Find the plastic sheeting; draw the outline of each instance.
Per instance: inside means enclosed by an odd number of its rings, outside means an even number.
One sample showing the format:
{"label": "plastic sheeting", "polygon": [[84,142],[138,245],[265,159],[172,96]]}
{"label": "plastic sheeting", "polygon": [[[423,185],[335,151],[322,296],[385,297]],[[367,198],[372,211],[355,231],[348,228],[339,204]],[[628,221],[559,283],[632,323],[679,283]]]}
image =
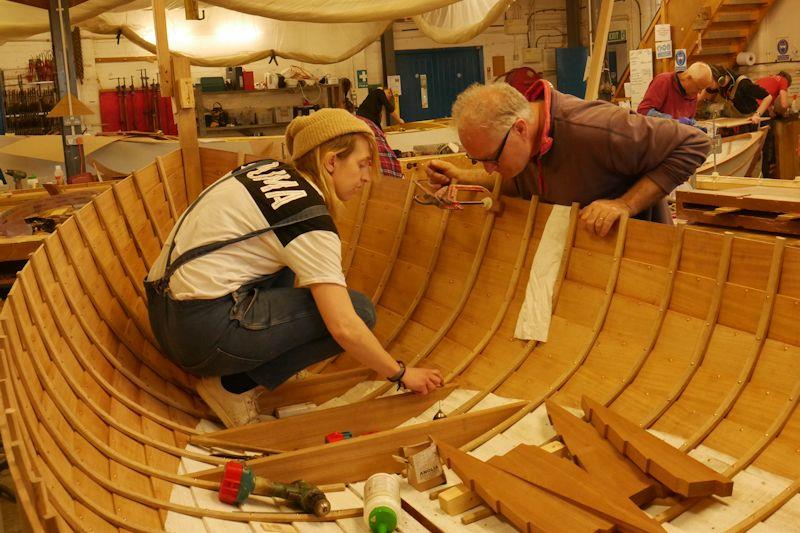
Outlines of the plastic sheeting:
{"label": "plastic sheeting", "polygon": [[[183,8],[168,10],[170,48],[173,53],[188,57],[193,65],[215,67],[245,64],[272,56],[318,64],[339,62],[354,55],[379,38],[394,19],[412,16],[422,33],[437,42],[450,44],[464,42],[478,35],[496,20],[514,0],[301,0],[210,0],[215,7],[206,7],[206,21],[185,21]],[[72,22],[91,32],[101,34],[123,34],[126,38],[151,52],[155,51],[152,12],[143,8],[150,4],[148,0],[89,0],[70,10]],[[0,0],[0,43],[12,38],[25,38],[49,30],[47,14],[44,10]]]}

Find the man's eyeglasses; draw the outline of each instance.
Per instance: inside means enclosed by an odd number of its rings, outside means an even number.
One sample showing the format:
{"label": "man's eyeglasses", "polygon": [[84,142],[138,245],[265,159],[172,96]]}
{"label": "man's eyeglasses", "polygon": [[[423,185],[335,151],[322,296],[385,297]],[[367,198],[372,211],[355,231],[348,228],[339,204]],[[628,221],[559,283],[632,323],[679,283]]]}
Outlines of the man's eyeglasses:
{"label": "man's eyeglasses", "polygon": [[508,138],[510,134],[513,129],[515,124],[512,124],[506,133],[499,147],[494,156],[495,157],[484,159],[473,157],[468,154],[467,153],[467,157],[470,158],[473,164],[482,163],[499,164],[499,160],[501,157]]}

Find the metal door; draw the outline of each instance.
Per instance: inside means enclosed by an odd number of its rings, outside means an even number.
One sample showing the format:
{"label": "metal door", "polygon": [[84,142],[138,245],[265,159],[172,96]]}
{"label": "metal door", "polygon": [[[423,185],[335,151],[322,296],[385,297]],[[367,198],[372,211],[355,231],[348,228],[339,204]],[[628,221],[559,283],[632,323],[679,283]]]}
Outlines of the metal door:
{"label": "metal door", "polygon": [[400,112],[405,121],[425,120],[450,116],[451,108],[456,96],[471,84],[484,81],[482,47],[459,47],[426,50],[400,51],[396,52],[397,71],[401,78]]}

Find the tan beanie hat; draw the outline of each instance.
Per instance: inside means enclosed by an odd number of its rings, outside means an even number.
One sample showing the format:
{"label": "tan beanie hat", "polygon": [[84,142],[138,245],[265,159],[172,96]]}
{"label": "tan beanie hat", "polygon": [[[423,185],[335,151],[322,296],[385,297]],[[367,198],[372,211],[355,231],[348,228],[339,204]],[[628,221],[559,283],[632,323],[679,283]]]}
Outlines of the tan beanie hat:
{"label": "tan beanie hat", "polygon": [[295,161],[310,151],[324,143],[340,136],[351,133],[362,133],[373,135],[372,131],[367,124],[344,109],[323,108],[307,116],[296,117],[288,126],[285,135],[286,145],[292,161]]}

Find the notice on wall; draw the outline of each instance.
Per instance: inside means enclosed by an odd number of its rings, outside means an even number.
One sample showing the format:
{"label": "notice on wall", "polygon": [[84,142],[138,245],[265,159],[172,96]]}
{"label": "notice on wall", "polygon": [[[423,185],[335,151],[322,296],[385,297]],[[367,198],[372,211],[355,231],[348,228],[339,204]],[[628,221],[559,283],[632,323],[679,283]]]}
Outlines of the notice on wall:
{"label": "notice on wall", "polygon": [[401,85],[401,79],[400,75],[392,75],[387,77],[387,87],[392,90],[394,94],[398,96],[402,94]]}
{"label": "notice on wall", "polygon": [[665,41],[663,42],[656,42],[656,59],[668,59],[672,58],[672,41]]}
{"label": "notice on wall", "polygon": [[653,50],[650,48],[631,50],[629,53],[630,79],[632,83],[636,83],[643,82],[648,83],[652,80],[653,74]]}
{"label": "notice on wall", "polygon": [[671,24],[657,24],[655,27],[655,42],[664,41],[671,41]]}
{"label": "notice on wall", "polygon": [[630,96],[632,108],[636,108],[641,101],[646,90],[653,78],[653,50],[649,48],[644,49],[632,50],[629,53],[630,77],[630,84],[626,89],[626,96]]}

